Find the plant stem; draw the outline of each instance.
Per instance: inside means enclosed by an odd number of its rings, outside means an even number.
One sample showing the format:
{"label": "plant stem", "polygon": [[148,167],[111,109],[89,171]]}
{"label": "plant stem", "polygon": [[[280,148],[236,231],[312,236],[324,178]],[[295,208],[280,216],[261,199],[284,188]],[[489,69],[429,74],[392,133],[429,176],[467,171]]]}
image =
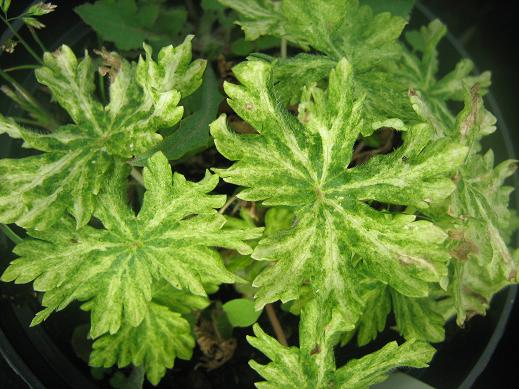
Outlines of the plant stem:
{"label": "plant stem", "polygon": [[274,308],[272,304],[267,304],[265,307],[269,320],[270,321],[275,334],[277,339],[282,345],[287,346],[288,346],[288,343],[285,335]]}
{"label": "plant stem", "polygon": [[28,64],[26,65],[22,65],[16,66],[9,68],[3,69],[4,72],[10,72],[20,70],[36,69],[40,67],[39,65],[32,65]]}
{"label": "plant stem", "polygon": [[24,240],[19,236],[8,226],[4,224],[0,224],[0,229],[13,243],[18,244],[22,242]]}
{"label": "plant stem", "polygon": [[0,69],[0,77],[10,83],[16,90],[20,94],[35,107],[37,108],[39,112],[45,119],[47,123],[40,123],[40,125],[47,129],[51,131],[60,125],[60,123],[56,121],[51,113],[46,109],[23,87],[12,77],[7,73],[4,70]]}
{"label": "plant stem", "polygon": [[287,58],[287,41],[285,37],[281,38],[281,42],[280,53],[281,58]]}
{"label": "plant stem", "polygon": [[21,117],[12,117],[15,121],[19,123],[26,124],[34,126],[41,126],[41,123],[35,120],[30,119]]}
{"label": "plant stem", "polygon": [[36,53],[30,46],[20,35],[12,26],[6,18],[0,14],[0,18],[12,33],[19,41],[25,48],[34,59],[39,63],[43,65],[43,63],[41,59]]}
{"label": "plant stem", "polygon": [[233,196],[229,198],[229,199],[224,205],[218,212],[220,214],[224,214],[224,213],[227,209],[237,198],[236,194],[235,196],[234,194]]}
{"label": "plant stem", "polygon": [[99,73],[97,74],[98,80],[98,84],[100,96],[103,105],[107,104],[106,103],[106,93],[105,88],[104,77],[100,74]]}
{"label": "plant stem", "polygon": [[135,180],[137,182],[142,186],[144,186],[144,180],[142,175],[137,169],[133,167],[131,171],[131,175]]}
{"label": "plant stem", "polygon": [[35,29],[29,26],[28,28],[33,38],[43,52],[48,52],[48,51],[40,39],[35,30]]}

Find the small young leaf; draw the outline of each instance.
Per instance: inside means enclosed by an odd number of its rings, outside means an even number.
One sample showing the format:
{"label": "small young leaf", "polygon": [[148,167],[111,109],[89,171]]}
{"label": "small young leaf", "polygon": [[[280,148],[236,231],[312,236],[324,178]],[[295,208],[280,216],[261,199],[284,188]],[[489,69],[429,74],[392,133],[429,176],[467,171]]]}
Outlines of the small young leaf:
{"label": "small young leaf", "polygon": [[223,305],[223,309],[228,317],[229,321],[233,327],[247,327],[255,323],[262,312],[261,310],[257,311],[254,306],[254,301],[247,299],[235,299],[227,302]]}
{"label": "small young leaf", "polygon": [[11,3],[11,0],[1,0],[0,3],[0,9],[5,13],[3,14],[7,13]]}

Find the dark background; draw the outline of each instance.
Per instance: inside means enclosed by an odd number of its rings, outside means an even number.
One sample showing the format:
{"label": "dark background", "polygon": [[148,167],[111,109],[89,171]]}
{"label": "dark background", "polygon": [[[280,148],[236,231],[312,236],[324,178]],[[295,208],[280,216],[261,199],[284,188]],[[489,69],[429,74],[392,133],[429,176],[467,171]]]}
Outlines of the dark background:
{"label": "dark background", "polygon": [[[516,63],[516,54],[519,46],[517,40],[517,24],[519,20],[518,1],[458,0],[426,0],[421,2],[439,16],[449,29],[462,43],[480,70],[491,70],[493,82],[491,90],[495,96],[510,130],[516,152],[519,148],[519,107],[517,103],[517,92],[519,88],[519,76]],[[517,369],[519,369],[519,343],[516,331],[519,327],[519,303],[513,310],[505,333],[492,359],[473,387],[477,389],[514,388],[519,387],[517,383]],[[0,355],[0,388],[26,388],[10,369]],[[13,3],[22,3],[21,0],[13,0]],[[53,1],[59,5],[63,1]]]}

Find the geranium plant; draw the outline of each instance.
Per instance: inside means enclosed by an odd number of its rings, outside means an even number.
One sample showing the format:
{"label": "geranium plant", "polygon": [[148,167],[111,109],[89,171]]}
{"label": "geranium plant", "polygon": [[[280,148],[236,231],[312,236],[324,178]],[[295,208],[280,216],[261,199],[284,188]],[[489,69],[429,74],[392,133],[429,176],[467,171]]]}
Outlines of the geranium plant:
{"label": "geranium plant", "polygon": [[[22,141],[21,146],[38,151],[27,157],[0,159],[0,224],[15,243],[16,258],[1,275],[4,282],[33,283],[43,307],[31,323],[36,326],[77,300],[90,315],[88,335],[92,342],[88,364],[94,367],[140,367],[150,382],[157,385],[176,358],[190,359],[196,342],[206,357],[205,367],[215,369],[231,357],[236,344],[221,337],[210,349],[202,318],[220,314],[231,327],[246,327],[255,322],[265,306],[278,339],[274,339],[256,323],[247,341],[271,360],[267,364],[249,363],[263,378],[258,388],[366,388],[385,379],[397,367],[425,368],[434,356],[433,344],[445,340],[444,323],[454,317],[460,327],[474,315],[484,315],[495,292],[517,281],[517,255],[508,247],[519,220],[507,204],[511,188],[504,183],[517,167],[511,159],[495,166],[493,152],[482,148],[481,139],[495,131],[495,118],[482,104],[490,83],[490,73],[472,74],[473,64],[465,58],[450,72],[439,78],[437,46],[447,29],[437,20],[402,37],[413,1],[394,2],[343,0],[235,0],[203,1],[201,9],[226,39],[212,46],[206,26],[187,23],[186,11],[153,2],[100,0],[77,7],[77,13],[109,44],[113,41],[121,53],[96,46],[81,55],[66,45],[40,58],[20,36],[15,37],[36,56],[35,77],[69,119],[61,122],[2,70],[3,78],[13,85],[3,90],[28,113],[26,121],[0,115],[0,133]],[[390,342],[379,350],[337,367],[334,351],[355,339],[360,347],[371,342],[387,327],[387,316],[393,313],[402,342]],[[221,55],[217,61],[227,103],[223,103],[212,63],[192,58],[194,35],[155,51],[144,40],[156,47],[166,39],[205,28],[206,40],[195,50],[216,59],[215,49],[242,60],[231,69]],[[298,341],[288,344],[272,304],[280,301],[284,310],[299,317]],[[209,153],[222,155],[197,183],[174,171],[179,163],[203,173],[198,160]],[[55,8],[42,2],[19,17],[32,29],[44,26],[36,19]],[[237,298],[228,302],[212,297],[222,284],[234,284]],[[239,33],[228,20],[231,16],[244,31],[250,47],[229,38]],[[10,29],[9,1],[2,1],[3,20]],[[24,228],[23,238],[14,233],[9,224]],[[452,110],[452,100],[464,103],[459,113]],[[178,25],[168,28],[164,17],[173,17]],[[136,22],[141,33],[131,35]],[[244,59],[249,49],[259,51]],[[280,56],[271,48],[280,44]]]}

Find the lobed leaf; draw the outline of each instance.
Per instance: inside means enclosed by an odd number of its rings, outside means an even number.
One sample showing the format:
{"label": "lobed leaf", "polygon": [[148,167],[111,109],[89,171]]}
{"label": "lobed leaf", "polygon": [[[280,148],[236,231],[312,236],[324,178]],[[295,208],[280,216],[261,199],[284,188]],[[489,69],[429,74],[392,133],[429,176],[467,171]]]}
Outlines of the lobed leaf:
{"label": "lobed leaf", "polygon": [[259,237],[262,229],[232,230],[221,230],[226,219],[215,211],[226,202],[224,196],[207,195],[217,184],[218,178],[209,174],[199,183],[188,182],[179,174],[172,175],[166,158],[159,153],[151,158],[144,172],[146,191],[140,213],[136,216],[123,199],[124,191],[125,169],[120,167],[117,179],[101,198],[95,214],[103,224],[104,228],[83,227],[76,230],[71,218],[65,218],[50,231],[29,231],[30,238],[18,245],[14,251],[19,257],[11,263],[2,276],[2,280],[23,283],[34,281],[35,290],[45,292],[42,303],[45,309],[37,314],[32,324],[37,324],[46,319],[53,311],[63,309],[74,300],[85,301],[83,308],[91,311],[91,337],[96,338],[107,333],[115,335],[125,324],[135,328],[143,322],[151,299],[154,285],[162,280],[174,287],[201,296],[206,296],[204,285],[234,282],[235,276],[226,270],[219,255],[212,247],[218,246],[237,250],[242,253],[249,253],[252,249],[242,241]]}
{"label": "lobed leaf", "polygon": [[324,5],[322,1],[284,0],[278,3],[269,1],[249,0],[245,1],[231,0],[220,0],[221,3],[236,10],[243,18],[239,23],[245,32],[247,39],[255,39],[261,35],[269,34],[285,39],[289,42],[305,50],[314,49],[320,54],[300,54],[294,57],[275,61],[274,72],[274,87],[279,98],[284,102],[297,103],[304,85],[324,79],[341,58],[346,58],[352,65],[354,74],[353,81],[354,85],[353,92],[357,98],[365,97],[365,108],[362,112],[364,121],[362,131],[367,136],[375,130],[374,123],[395,115],[403,119],[416,118],[406,99],[406,86],[386,71],[386,63],[399,59],[401,52],[397,40],[407,22],[404,18],[385,12],[375,14],[369,6],[359,4],[358,0],[339,0],[327,1]]}
{"label": "lobed leaf", "polygon": [[[517,166],[516,161],[507,160],[494,167],[494,157],[491,149],[484,154],[480,154],[480,140],[495,130],[495,118],[484,108],[478,85],[465,93],[465,108],[457,115],[455,128],[445,134],[454,141],[468,145],[470,152],[465,162],[456,172],[456,189],[446,201],[429,210],[428,214],[449,231],[453,261],[451,266],[452,278],[450,293],[457,311],[457,320],[460,325],[468,318],[476,314],[485,314],[492,296],[503,287],[517,281],[518,261],[513,256],[508,247],[513,232],[519,225],[517,214],[508,208],[509,196],[513,188],[504,184],[506,179],[513,174]],[[441,119],[433,115],[425,119],[448,126]]]}
{"label": "lobed leaf", "polygon": [[183,108],[177,106],[181,97],[191,94],[200,85],[205,62],[200,60],[191,62],[191,35],[178,47],[169,46],[160,51],[157,63],[152,59],[150,49],[146,48],[147,56],[136,64],[128,62],[114,53],[103,53],[106,64],[105,70],[111,74],[110,103],[105,107],[94,97],[94,65],[87,52],[83,60],[78,60],[70,48],[64,45],[54,53],[44,53],[44,66],[36,70],[36,76],[39,82],[49,88],[54,99],[67,111],[73,122],[54,129],[51,133],[42,133],[23,128],[11,119],[0,116],[0,134],[5,133],[24,140],[24,147],[40,150],[42,154],[20,159],[0,159],[0,223],[16,223],[23,227],[44,230],[60,220],[67,211],[75,217],[78,228],[88,223],[94,210],[97,197],[112,180],[116,166],[158,144],[162,138],[157,131],[171,127],[179,121],[183,113]]}
{"label": "lobed leaf", "polygon": [[272,70],[268,63],[251,60],[237,66],[233,71],[242,85],[225,84],[230,106],[257,130],[258,134],[238,135],[228,130],[223,116],[211,125],[211,130],[218,150],[229,159],[237,161],[229,169],[214,169],[225,181],[246,187],[238,195],[242,200],[261,201],[266,205],[294,207],[296,222],[292,228],[263,239],[254,250],[253,259],[276,261],[254,280],[254,286],[259,287],[256,297],[258,307],[279,299],[284,302],[298,298],[303,285],[308,284],[320,299],[323,308],[340,312],[346,327],[354,325],[362,310],[363,302],[357,292],[358,269],[364,269],[369,276],[388,284],[404,295],[415,297],[427,296],[431,283],[441,283],[445,288],[449,255],[442,243],[446,236],[437,226],[425,221],[416,221],[415,216],[374,210],[368,203],[373,200],[395,204],[417,206],[423,208],[450,195],[454,188],[449,176],[464,159],[467,149],[456,144],[435,143],[426,147],[428,126],[419,126],[410,130],[418,132],[400,149],[387,155],[379,156],[358,167],[347,168],[361,125],[362,100],[356,100],[352,94],[351,66],[344,58],[331,73],[327,92],[311,87],[304,92],[298,120],[276,102],[271,90]]}
{"label": "lobed leaf", "polygon": [[427,363],[431,360],[434,350],[430,345],[417,341],[409,341],[399,346],[394,342],[389,343],[379,350],[356,360],[352,360],[337,370],[331,361],[324,366],[319,365],[319,354],[323,351],[317,348],[310,353],[294,347],[283,346],[262,331],[256,323],[254,327],[255,337],[247,337],[248,341],[266,355],[272,361],[266,365],[262,365],[254,361],[250,362],[251,367],[259,373],[267,381],[255,383],[259,389],[302,388],[314,389],[334,387],[334,388],[355,389],[367,388],[385,379],[390,371],[400,366],[406,366],[418,368],[427,367]]}

